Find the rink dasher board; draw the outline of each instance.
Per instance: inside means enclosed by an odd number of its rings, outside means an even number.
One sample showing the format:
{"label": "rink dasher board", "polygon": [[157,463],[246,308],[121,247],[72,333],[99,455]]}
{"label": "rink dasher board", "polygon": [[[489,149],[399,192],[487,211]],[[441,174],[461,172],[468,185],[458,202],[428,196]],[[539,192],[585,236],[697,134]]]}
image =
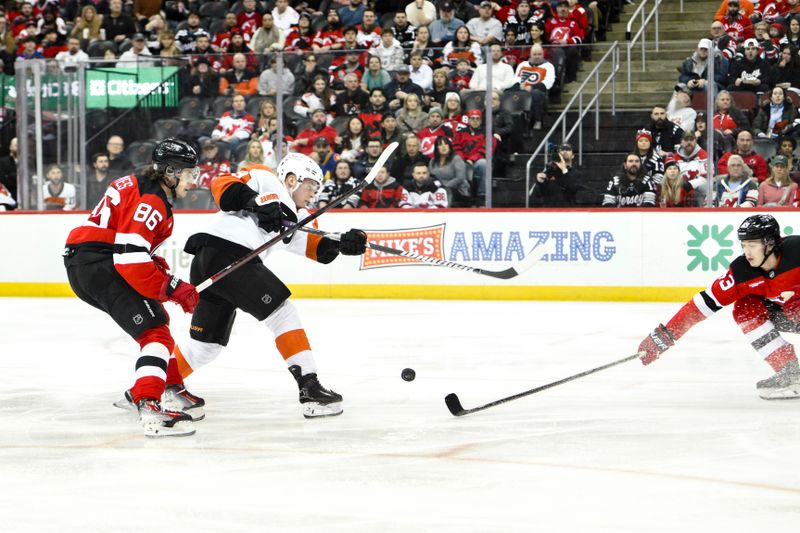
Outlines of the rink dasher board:
{"label": "rink dasher board", "polygon": [[[728,263],[741,253],[735,230],[745,217],[760,211],[730,209],[640,210],[614,210],[342,210],[325,214],[320,220],[320,229],[343,232],[352,227],[365,229],[373,242],[471,266],[495,270],[506,269],[536,246],[548,245],[548,254],[533,268],[512,280],[498,280],[369,251],[362,257],[340,257],[329,266],[277,249],[268,256],[268,266],[284,280],[297,297],[330,298],[477,299],[650,301],[682,301],[726,271]],[[87,212],[74,213],[11,213],[0,215],[0,229],[8,259],[0,264],[0,296],[71,296],[61,257],[67,232],[87,219]],[[174,233],[157,252],[166,257],[177,275],[187,280],[191,257],[181,250],[189,235],[204,230],[218,213],[180,212],[175,214]],[[800,233],[800,212],[773,211],[785,234]]]}

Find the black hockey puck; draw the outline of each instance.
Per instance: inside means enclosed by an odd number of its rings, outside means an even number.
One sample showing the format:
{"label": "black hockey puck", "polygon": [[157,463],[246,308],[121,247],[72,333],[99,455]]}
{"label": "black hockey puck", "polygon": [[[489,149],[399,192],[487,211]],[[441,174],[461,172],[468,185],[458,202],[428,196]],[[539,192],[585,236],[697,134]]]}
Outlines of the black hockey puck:
{"label": "black hockey puck", "polygon": [[401,376],[403,380],[409,382],[414,380],[416,375],[415,371],[410,368],[406,368],[401,371]]}

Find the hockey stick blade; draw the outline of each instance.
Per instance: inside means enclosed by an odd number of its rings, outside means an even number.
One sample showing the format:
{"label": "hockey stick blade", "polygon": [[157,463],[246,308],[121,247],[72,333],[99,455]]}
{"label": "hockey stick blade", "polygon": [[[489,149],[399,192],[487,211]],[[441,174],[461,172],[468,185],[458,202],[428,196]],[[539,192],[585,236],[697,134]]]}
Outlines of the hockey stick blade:
{"label": "hockey stick blade", "polygon": [[[388,247],[372,242],[368,242],[367,247],[378,252],[405,257],[430,265],[450,268],[504,280],[510,279],[519,275],[530,268],[542,258],[546,251],[544,246],[535,248],[521,261],[515,266],[502,271],[495,271],[483,269],[437,258],[426,256],[412,252]],[[301,231],[339,241],[340,234],[307,227],[302,227]]]}
{"label": "hockey stick blade", "polygon": [[537,393],[542,391],[568,382],[612,367],[638,358],[642,356],[640,352],[592,369],[591,369],[536,388],[501,399],[470,409],[464,409],[458,397],[455,393],[448,394],[445,398],[446,405],[451,414],[458,417],[484,410],[504,403]]}
{"label": "hockey stick blade", "polygon": [[398,146],[398,142],[392,142],[384,149],[375,165],[362,182],[352,189],[344,193],[313,213],[283,231],[251,252],[230,264],[195,287],[197,292],[201,292],[219,280],[230,274],[274,245],[295,233],[330,209],[342,204],[353,194],[357,194],[373,181],[380,170],[386,163]]}

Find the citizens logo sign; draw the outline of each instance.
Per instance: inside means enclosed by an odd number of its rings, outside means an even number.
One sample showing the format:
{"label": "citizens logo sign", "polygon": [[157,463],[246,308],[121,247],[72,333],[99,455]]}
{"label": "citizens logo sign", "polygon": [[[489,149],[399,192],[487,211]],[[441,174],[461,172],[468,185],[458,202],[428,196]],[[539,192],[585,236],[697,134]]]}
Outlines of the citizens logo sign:
{"label": "citizens logo sign", "polygon": [[[438,259],[445,259],[443,250],[445,223],[434,226],[410,229],[383,231],[366,231],[368,241],[376,244]],[[427,265],[417,260],[400,256],[382,253],[368,248],[366,253],[361,256],[360,270],[401,265]]]}

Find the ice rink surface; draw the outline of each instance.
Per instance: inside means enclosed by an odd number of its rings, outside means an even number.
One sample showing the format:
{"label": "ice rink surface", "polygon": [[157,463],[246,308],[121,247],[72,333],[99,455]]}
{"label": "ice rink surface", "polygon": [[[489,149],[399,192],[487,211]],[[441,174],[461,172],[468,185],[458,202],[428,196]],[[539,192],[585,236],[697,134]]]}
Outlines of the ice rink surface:
{"label": "ice rink surface", "polygon": [[[316,354],[321,382],[345,396],[343,416],[307,421],[300,414],[296,387],[264,326],[240,315],[229,347],[217,361],[189,378],[188,388],[207,400],[207,416],[192,438],[145,439],[134,415],[111,405],[131,383],[136,347],[106,316],[75,299],[0,299],[0,531],[119,532],[329,531],[334,532],[738,532],[795,530],[800,521],[800,401],[766,402],[756,396],[754,382],[772,373],[734,325],[727,310],[697,326],[660,360],[645,368],[636,360],[513,402],[457,419],[445,408],[444,395],[457,392],[466,409],[634,354],[641,337],[680,308],[678,304],[296,300]],[[177,339],[184,338],[189,320],[170,304]],[[399,377],[404,366],[416,369],[417,379],[409,384]]]}

